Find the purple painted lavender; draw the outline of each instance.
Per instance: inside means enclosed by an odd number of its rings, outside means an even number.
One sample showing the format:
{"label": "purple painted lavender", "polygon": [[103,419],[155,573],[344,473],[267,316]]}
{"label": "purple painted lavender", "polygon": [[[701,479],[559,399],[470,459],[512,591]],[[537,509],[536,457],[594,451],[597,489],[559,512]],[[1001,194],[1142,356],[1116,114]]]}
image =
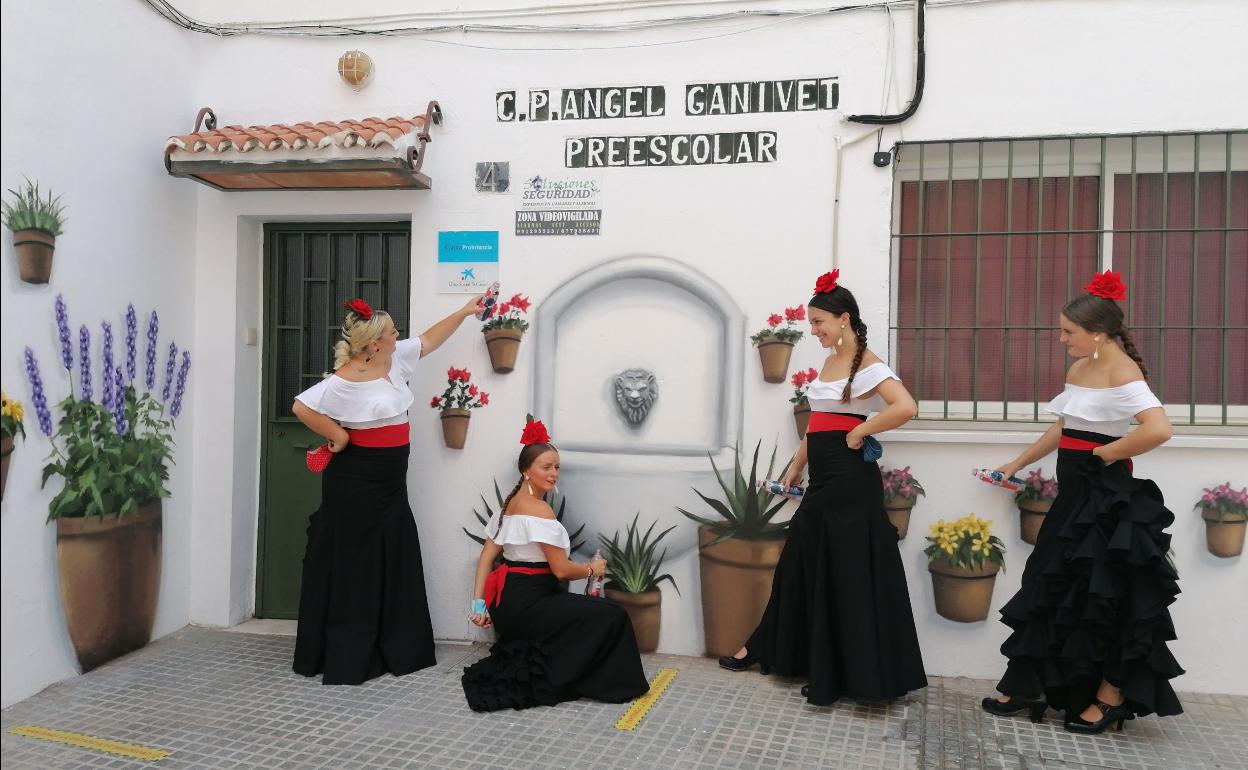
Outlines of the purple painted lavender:
{"label": "purple painted lavender", "polygon": [[159,326],[157,313],[154,309],[150,316],[147,332],[147,340],[148,344],[145,362],[145,382],[146,390],[151,391],[156,387],[156,367],[158,332]]}
{"label": "purple painted lavender", "polygon": [[[114,402],[110,410],[114,418],[116,433],[123,436],[127,431],[125,384],[121,367],[116,367],[112,373],[113,384],[115,397]],[[106,372],[103,378],[108,379],[110,375]]]}
{"label": "purple painted lavender", "polygon": [[161,397],[163,402],[168,402],[171,394],[174,383],[174,373],[177,360],[178,349],[176,343],[171,341],[169,347],[168,356],[165,371],[165,380]]}
{"label": "purple painted lavender", "polygon": [[114,367],[112,325],[104,320],[101,324],[103,333],[102,354],[102,383],[101,404],[107,409],[111,410],[113,406],[114,395],[113,380],[110,374]]}
{"label": "purple painted lavender", "polygon": [[86,325],[81,325],[79,332],[79,347],[81,399],[85,401],[91,401],[93,393],[90,354],[90,334]]}
{"label": "purple painted lavender", "polygon": [[61,357],[64,367],[68,370],[72,369],[73,364],[72,345],[66,305],[62,295],[58,294],[55,301],[55,316],[61,349]]}
{"label": "purple painted lavender", "polygon": [[40,430],[50,438],[53,434],[53,420],[47,402],[37,362],[33,351],[30,347],[26,347],[24,353],[26,373],[32,389],[32,395],[31,400],[38,419]]}
{"label": "purple painted lavender", "polygon": [[187,383],[191,362],[190,356],[189,352],[183,352],[181,366],[178,373],[176,389],[170,411],[171,416],[175,418],[179,415]]}
{"label": "purple painted lavender", "polygon": [[137,316],[133,304],[128,304],[125,318],[126,328],[125,340],[126,344],[126,372],[127,382],[134,381],[136,374],[137,342]]}

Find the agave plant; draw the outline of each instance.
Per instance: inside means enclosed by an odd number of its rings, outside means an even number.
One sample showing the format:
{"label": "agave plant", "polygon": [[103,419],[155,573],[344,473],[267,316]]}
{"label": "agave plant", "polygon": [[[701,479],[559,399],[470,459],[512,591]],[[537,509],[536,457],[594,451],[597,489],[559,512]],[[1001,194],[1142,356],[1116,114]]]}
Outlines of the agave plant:
{"label": "agave plant", "polygon": [[[481,527],[485,527],[494,514],[493,510],[487,500],[481,495],[484,513],[478,512],[474,507],[473,514]],[[563,522],[566,505],[566,497],[559,495],[552,495],[552,506],[555,510],[557,521]],[[570,534],[571,552],[576,554],[584,545],[584,540],[578,540],[586,526],[583,524]],[[498,508],[501,509],[504,503],[504,498],[495,478],[494,487]],[[478,544],[484,545],[484,538],[474,534],[465,527],[461,527],[465,534]],[[554,505],[556,496],[558,500],[558,505]]]}
{"label": "agave plant", "polygon": [[59,196],[53,197],[50,190],[45,197],[41,196],[38,185],[26,179],[25,186],[17,190],[10,189],[9,193],[16,197],[14,202],[3,201],[2,205],[4,225],[14,232],[27,229],[41,230],[56,236],[61,235],[64,222],[63,207]]}
{"label": "agave plant", "polygon": [[619,544],[619,530],[609,539],[603,535],[599,535],[608,567],[607,571],[608,587],[628,593],[639,594],[658,590],[659,583],[668,580],[679,595],[678,587],[670,574],[658,574],[665,560],[667,549],[655,556],[656,545],[676,527],[670,527],[651,539],[656,522],[651,524],[644,534],[638,534],[639,511],[627,528],[624,543]]}
{"label": "agave plant", "polygon": [[[788,521],[773,522],[775,516],[788,499],[780,497],[778,502],[773,502],[777,496],[758,488],[758,462],[761,439],[755,447],[748,480],[743,473],[739,445],[734,454],[734,473],[731,486],[725,481],[712,456],[708,455],[725,498],[721,501],[694,490],[722,519],[704,518],[678,507],[678,511],[690,519],[713,530],[718,535],[713,544],[732,538],[748,540],[765,540],[782,538],[788,527]],[[775,479],[774,471],[777,449],[773,448],[764,479]],[[780,477],[786,473],[790,463],[786,462],[779,472]]]}

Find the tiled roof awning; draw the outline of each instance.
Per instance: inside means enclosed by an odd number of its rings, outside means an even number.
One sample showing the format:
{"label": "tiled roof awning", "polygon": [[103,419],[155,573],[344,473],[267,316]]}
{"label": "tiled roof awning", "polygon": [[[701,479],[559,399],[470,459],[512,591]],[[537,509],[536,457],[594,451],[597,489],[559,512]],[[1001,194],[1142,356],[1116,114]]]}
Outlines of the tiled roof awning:
{"label": "tiled roof awning", "polygon": [[429,126],[442,123],[441,107],[433,100],[421,116],[295,123],[244,127],[236,125],[218,128],[215,113],[209,108],[200,109],[193,133],[170,137],[165,146],[165,165],[170,175],[192,179],[221,190],[275,190],[430,189],[432,180],[420,171],[430,139]]}

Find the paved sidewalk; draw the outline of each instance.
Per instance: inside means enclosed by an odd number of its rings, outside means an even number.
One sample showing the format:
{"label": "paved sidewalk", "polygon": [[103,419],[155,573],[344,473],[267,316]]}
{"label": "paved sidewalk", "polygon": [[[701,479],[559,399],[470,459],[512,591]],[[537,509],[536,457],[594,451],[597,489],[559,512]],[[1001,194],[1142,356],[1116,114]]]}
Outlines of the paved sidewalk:
{"label": "paved sidewalk", "polygon": [[[463,666],[486,653],[483,645],[439,644],[437,666],[402,678],[386,677],[359,687],[326,687],[290,672],[293,638],[188,627],[87,675],[62,683],[3,711],[2,759],[4,770],[74,768],[518,768],[917,768],[957,768],[1174,770],[1178,768],[1248,768],[1248,697],[1184,694],[1186,713],[1178,718],[1133,720],[1123,733],[1078,737],[1064,731],[1055,712],[1040,726],[1021,718],[992,718],[978,708],[989,682],[935,678],[927,689],[885,706],[844,702],[830,708],[808,707],[798,693],[799,682],[723,671],[711,659],[646,655],[645,670],[651,679],[665,666],[680,673],[633,733],[613,726],[628,706],[582,701],[549,708],[481,714],[468,710],[458,683]],[[10,733],[10,728],[30,724],[171,751],[167,758],[151,763]]]}

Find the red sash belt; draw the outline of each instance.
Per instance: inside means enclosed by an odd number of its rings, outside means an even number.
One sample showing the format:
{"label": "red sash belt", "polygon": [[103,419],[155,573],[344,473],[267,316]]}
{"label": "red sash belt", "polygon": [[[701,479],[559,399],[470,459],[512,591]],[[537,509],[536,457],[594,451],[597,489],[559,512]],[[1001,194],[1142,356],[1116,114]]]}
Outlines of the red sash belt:
{"label": "red sash belt", "polygon": [[1062,435],[1059,442],[1059,448],[1076,450],[1089,451],[1104,445],[1104,443],[1077,438],[1072,436]]}
{"label": "red sash belt", "polygon": [[553,574],[551,568],[513,567],[504,562],[487,576],[484,588],[484,599],[488,607],[494,607],[498,605],[509,572],[528,575]]}
{"label": "red sash belt", "polygon": [[862,417],[850,414],[812,411],[807,432],[850,431],[865,422]]}
{"label": "red sash belt", "polygon": [[409,423],[405,422],[400,424],[366,429],[347,429],[352,444],[362,447],[371,448],[385,448],[403,446],[409,444],[410,430]]}

